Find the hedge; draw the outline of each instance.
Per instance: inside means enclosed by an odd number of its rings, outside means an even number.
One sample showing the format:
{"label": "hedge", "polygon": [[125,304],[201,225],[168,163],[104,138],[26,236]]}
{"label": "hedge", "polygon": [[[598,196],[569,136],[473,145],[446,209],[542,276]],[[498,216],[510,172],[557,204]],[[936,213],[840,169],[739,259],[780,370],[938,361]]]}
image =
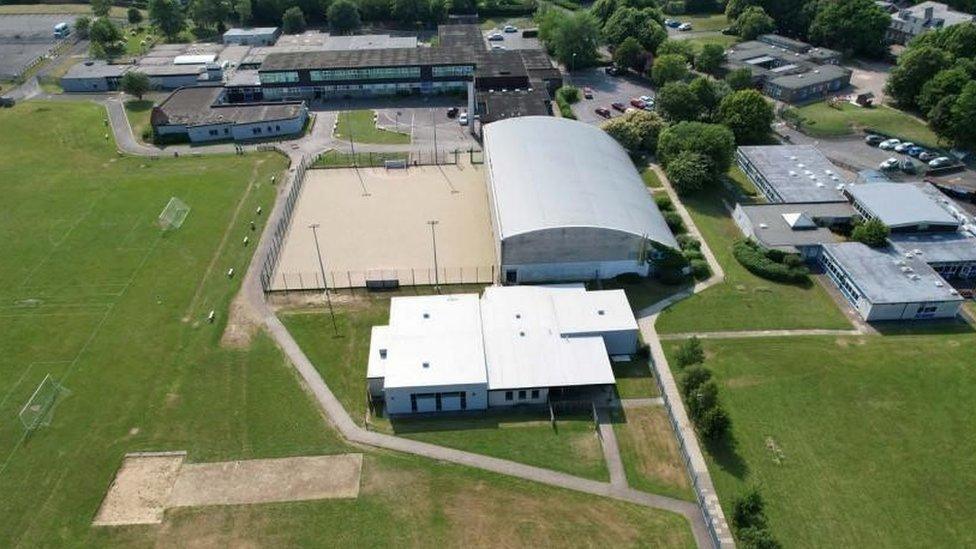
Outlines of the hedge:
{"label": "hedge", "polygon": [[789,266],[776,260],[784,261],[788,254],[773,250],[767,251],[761,250],[754,242],[747,240],[739,240],[733,244],[733,254],[737,261],[750,272],[760,277],[775,281],[792,283],[807,282],[809,271],[805,266]]}

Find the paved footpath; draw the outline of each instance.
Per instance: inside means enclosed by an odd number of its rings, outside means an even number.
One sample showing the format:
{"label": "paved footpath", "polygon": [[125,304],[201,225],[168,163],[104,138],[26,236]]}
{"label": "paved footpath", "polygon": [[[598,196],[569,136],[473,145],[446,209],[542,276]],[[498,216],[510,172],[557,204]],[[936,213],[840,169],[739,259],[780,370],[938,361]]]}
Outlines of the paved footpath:
{"label": "paved footpath", "polygon": [[610,484],[615,487],[621,487],[626,488],[628,485],[620,453],[618,444],[613,426],[609,408],[603,407],[596,409],[598,433],[600,437],[605,461],[607,466],[610,478]]}

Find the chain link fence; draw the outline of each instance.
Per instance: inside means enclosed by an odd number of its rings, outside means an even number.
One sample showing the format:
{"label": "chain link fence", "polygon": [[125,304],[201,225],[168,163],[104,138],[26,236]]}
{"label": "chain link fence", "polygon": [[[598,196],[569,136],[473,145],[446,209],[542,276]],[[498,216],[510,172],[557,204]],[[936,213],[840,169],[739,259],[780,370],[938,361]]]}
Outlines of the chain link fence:
{"label": "chain link fence", "polygon": [[262,266],[260,277],[263,290],[267,293],[271,288],[271,282],[278,261],[297,201],[305,181],[306,171],[310,162],[308,157],[304,157],[295,169],[292,186],[285,201],[283,213],[272,233],[271,244]]}
{"label": "chain link fence", "polygon": [[[437,269],[412,268],[330,271],[325,271],[325,279],[330,289],[364,288],[377,289],[389,289],[404,286],[423,286],[473,284],[490,284],[496,281],[498,274],[497,266],[488,265],[469,267],[441,267]],[[295,271],[287,272],[277,271],[269,279],[265,291],[287,291],[320,290],[325,288],[321,271]]]}

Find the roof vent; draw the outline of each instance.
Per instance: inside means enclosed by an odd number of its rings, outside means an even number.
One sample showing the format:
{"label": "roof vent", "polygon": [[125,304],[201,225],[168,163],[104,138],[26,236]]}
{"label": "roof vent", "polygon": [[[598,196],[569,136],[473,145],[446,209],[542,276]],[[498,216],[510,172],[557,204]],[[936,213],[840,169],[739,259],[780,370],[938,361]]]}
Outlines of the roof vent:
{"label": "roof vent", "polygon": [[525,332],[524,331],[520,331],[519,333],[520,337],[524,337],[525,336]]}
{"label": "roof vent", "polygon": [[768,228],[768,224],[764,223],[761,223],[759,224],[760,228],[764,229]]}
{"label": "roof vent", "polygon": [[429,313],[425,313],[427,312],[423,313],[423,318],[425,319],[429,319],[430,317]]}
{"label": "roof vent", "polygon": [[935,281],[935,286],[938,287],[944,287],[944,283],[941,281]]}
{"label": "roof vent", "polygon": [[429,368],[430,365],[429,362],[423,362],[422,365],[423,368]]}
{"label": "roof vent", "polygon": [[381,359],[386,359],[387,357],[387,349],[381,349],[380,348],[379,353]]}
{"label": "roof vent", "polygon": [[798,175],[797,172],[791,170],[788,172],[790,176],[795,177],[799,176]]}
{"label": "roof vent", "polygon": [[521,319],[521,315],[520,313],[516,313],[515,318],[517,319]]}
{"label": "roof vent", "polygon": [[914,249],[913,252],[916,255],[922,255],[922,253],[923,253],[921,249]]}
{"label": "roof vent", "polygon": [[601,309],[597,311],[597,314],[601,316],[605,315],[605,311]]}

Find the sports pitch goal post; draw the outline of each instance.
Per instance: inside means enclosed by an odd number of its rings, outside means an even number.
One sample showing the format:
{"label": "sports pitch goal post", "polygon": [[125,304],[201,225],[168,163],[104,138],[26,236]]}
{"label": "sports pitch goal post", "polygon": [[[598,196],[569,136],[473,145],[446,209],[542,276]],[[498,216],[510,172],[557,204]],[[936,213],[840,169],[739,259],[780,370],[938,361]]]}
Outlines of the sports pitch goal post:
{"label": "sports pitch goal post", "polygon": [[29,432],[50,424],[54,408],[59,399],[66,391],[59,382],[47,374],[23,407],[19,413],[19,417],[25,430]]}
{"label": "sports pitch goal post", "polygon": [[160,214],[157,220],[159,227],[165,231],[179,229],[185,220],[190,210],[189,206],[177,197],[171,197],[169,201]]}

